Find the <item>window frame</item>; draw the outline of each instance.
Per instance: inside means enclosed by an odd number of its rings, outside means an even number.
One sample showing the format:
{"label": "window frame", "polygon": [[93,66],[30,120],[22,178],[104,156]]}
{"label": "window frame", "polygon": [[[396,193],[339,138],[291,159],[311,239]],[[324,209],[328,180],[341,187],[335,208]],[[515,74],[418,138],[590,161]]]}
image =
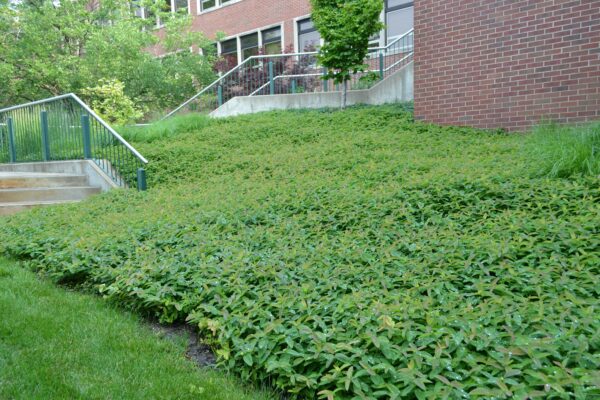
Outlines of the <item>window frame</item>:
{"label": "window frame", "polygon": [[385,25],[387,26],[383,29],[386,44],[389,44],[390,39],[394,39],[399,37],[402,35],[394,36],[388,36],[388,14],[404,9],[413,8],[413,14],[414,12],[414,7],[415,1],[413,0],[408,2],[404,4],[389,7],[390,0],[385,0],[383,17]]}
{"label": "window frame", "polygon": [[237,3],[243,0],[215,0],[215,5],[209,8],[203,10],[202,3],[203,0],[196,0],[197,4],[197,10],[196,14],[199,15],[217,10],[221,8],[229,6]]}
{"label": "window frame", "polygon": [[[218,42],[217,50],[217,54],[219,57],[223,55],[223,48],[222,44],[232,40],[236,40],[237,48],[237,55],[238,65],[245,61],[243,53],[246,49],[242,47],[241,40],[244,37],[256,34],[258,35],[258,45],[259,51],[264,48],[264,44],[280,43],[281,49],[283,52],[284,44],[284,22],[280,22],[280,23],[269,25],[249,31],[240,33],[236,35],[227,37]],[[264,41],[263,33],[275,29],[279,29],[280,35],[278,40],[270,40],[265,43]],[[234,54],[233,53],[224,53],[227,54]]]}

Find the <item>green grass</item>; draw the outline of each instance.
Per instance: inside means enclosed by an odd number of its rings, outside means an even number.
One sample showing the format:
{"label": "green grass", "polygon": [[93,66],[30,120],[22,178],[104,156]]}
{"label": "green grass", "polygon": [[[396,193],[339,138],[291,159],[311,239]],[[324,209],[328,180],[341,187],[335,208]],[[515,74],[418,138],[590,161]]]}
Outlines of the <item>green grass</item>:
{"label": "green grass", "polygon": [[137,317],[108,306],[105,302],[93,297],[66,291],[38,278],[32,273],[4,259],[0,259],[0,398],[5,399],[210,399],[266,399],[267,395],[245,390],[237,380],[228,378],[215,370],[199,369],[184,357],[185,347],[184,338],[162,338],[141,323]]}
{"label": "green grass", "polygon": [[132,142],[140,142],[151,143],[158,140],[166,140],[181,135],[205,128],[210,122],[209,116],[198,114],[188,114],[185,115],[157,122],[147,126],[127,126],[119,127],[118,130],[125,139]]}
{"label": "green grass", "polygon": [[542,125],[535,130],[532,138],[535,151],[535,159],[539,161],[539,173],[546,176],[563,178],[578,175],[600,176],[600,122],[576,126],[564,126],[553,124]]}
{"label": "green grass", "polygon": [[195,323],[220,356],[220,365],[251,381],[270,384],[300,397],[371,398],[569,398],[592,399],[600,395],[600,183],[596,177],[578,174],[556,179],[540,173],[540,160],[533,136],[492,134],[468,128],[444,127],[416,122],[403,106],[356,107],[343,111],[328,110],[268,113],[207,122],[197,129],[164,135],[141,131],[131,139],[149,160],[150,192],[115,191],[76,205],[41,209],[9,218],[0,227],[0,251],[29,261],[30,265],[58,282],[85,285],[124,307],[168,321],[189,321]]}

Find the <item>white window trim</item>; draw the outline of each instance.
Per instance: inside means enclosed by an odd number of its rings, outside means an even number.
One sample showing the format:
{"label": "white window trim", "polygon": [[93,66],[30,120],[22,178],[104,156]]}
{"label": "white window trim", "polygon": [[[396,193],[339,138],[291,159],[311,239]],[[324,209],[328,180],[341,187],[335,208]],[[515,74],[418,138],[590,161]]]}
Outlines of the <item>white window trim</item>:
{"label": "white window trim", "polygon": [[[297,17],[293,19],[294,29],[294,52],[297,53],[301,53],[301,51],[299,48],[299,37],[298,22],[306,19],[310,19],[312,14],[308,14],[303,16]],[[324,45],[324,41],[321,37],[320,41],[320,45],[322,46]]]}
{"label": "white window trim", "polygon": [[[152,29],[155,30],[161,29],[165,26],[160,19],[160,18],[157,14],[155,23]],[[140,18],[147,20],[148,18],[146,14],[146,7],[140,7],[142,14]],[[170,3],[171,13],[176,13],[175,2],[175,0],[170,0]],[[190,16],[191,14],[191,0],[187,0],[187,11]]]}
{"label": "white window trim", "polygon": [[217,42],[217,49],[219,57],[222,53],[221,42],[236,39],[237,47],[237,53],[238,65],[244,61],[242,52],[241,47],[241,37],[257,33],[258,35],[258,44],[259,48],[262,47],[263,41],[262,32],[270,29],[279,27],[281,31],[281,42],[282,50],[283,52],[285,41],[285,35],[284,37],[285,26],[284,21],[269,25],[256,29],[239,33],[235,35],[225,37]]}
{"label": "white window trim", "polygon": [[196,0],[197,4],[197,15],[201,15],[216,11],[222,8],[227,7],[240,2],[244,0],[232,0],[224,4],[223,5],[222,0],[215,0],[215,6],[212,7],[206,10],[202,10],[201,7],[202,0]]}

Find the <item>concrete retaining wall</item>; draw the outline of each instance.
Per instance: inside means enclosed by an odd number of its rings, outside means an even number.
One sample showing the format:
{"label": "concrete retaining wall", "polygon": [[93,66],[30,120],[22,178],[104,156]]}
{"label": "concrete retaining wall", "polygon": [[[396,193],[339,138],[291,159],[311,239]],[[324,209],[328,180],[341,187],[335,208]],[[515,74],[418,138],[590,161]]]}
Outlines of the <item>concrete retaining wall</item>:
{"label": "concrete retaining wall", "polygon": [[[320,108],[339,108],[342,104],[342,92],[328,92],[324,93],[313,93],[289,94],[266,96],[235,97],[211,113],[212,117],[219,118],[267,111],[280,110]],[[347,105],[366,104],[376,105],[402,101],[409,101],[414,99],[414,69],[412,61],[403,68],[366,91],[362,90],[348,91]]]}

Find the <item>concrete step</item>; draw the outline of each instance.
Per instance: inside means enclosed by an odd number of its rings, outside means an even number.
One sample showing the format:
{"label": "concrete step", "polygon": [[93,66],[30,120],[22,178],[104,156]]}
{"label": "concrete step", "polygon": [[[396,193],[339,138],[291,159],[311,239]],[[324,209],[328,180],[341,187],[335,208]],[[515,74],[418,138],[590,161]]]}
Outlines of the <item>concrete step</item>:
{"label": "concrete step", "polygon": [[0,189],[0,203],[31,202],[38,202],[72,200],[82,200],[90,196],[101,192],[101,188],[88,186],[58,187],[24,188]]}
{"label": "concrete step", "polygon": [[39,188],[68,187],[80,187],[89,185],[87,176],[78,174],[44,173],[34,172],[0,172],[0,189],[25,188]]}
{"label": "concrete step", "polygon": [[17,213],[23,211],[36,207],[50,206],[54,205],[74,203],[78,202],[78,200],[65,200],[61,201],[49,201],[27,202],[20,202],[4,203],[0,203],[0,216],[12,215]]}

